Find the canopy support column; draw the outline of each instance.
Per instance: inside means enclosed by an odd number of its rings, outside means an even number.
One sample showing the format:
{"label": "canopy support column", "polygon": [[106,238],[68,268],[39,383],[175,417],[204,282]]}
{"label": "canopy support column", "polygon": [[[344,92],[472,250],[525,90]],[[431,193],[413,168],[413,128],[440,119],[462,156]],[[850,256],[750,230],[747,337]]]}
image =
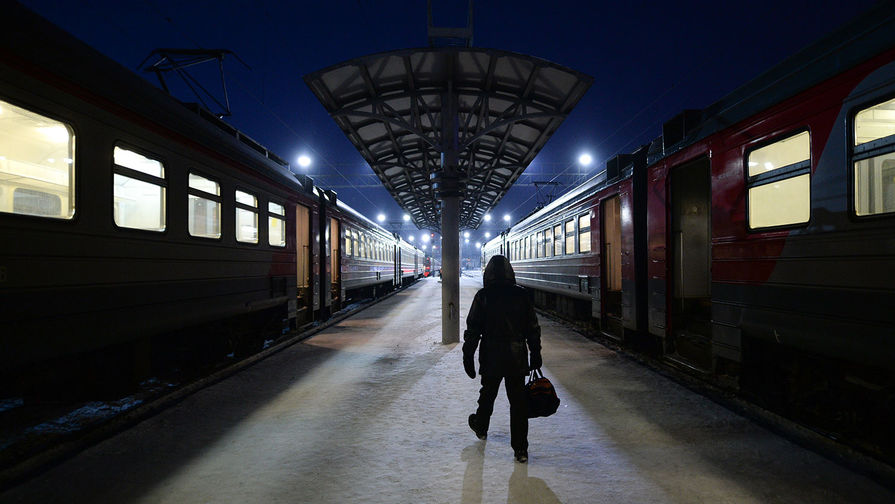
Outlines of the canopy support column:
{"label": "canopy support column", "polygon": [[437,187],[437,195],[441,200],[442,270],[442,344],[459,343],[460,300],[459,295],[460,266],[459,249],[459,218],[462,193],[460,183],[459,162],[458,97],[453,87],[453,79],[448,79],[447,93],[443,94],[442,129],[442,164]]}
{"label": "canopy support column", "polygon": [[442,240],[442,344],[459,343],[460,310],[459,305],[459,279],[460,275],[459,266],[459,220],[460,196],[442,196],[441,218]]}

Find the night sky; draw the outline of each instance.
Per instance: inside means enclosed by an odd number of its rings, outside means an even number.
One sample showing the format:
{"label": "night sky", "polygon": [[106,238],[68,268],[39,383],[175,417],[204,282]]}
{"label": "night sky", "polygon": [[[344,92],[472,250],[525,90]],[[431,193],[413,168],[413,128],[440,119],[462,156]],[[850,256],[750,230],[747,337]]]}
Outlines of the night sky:
{"label": "night sky", "polygon": [[[690,2],[478,0],[475,6],[474,46],[506,50],[539,57],[595,77],[593,86],[497,208],[494,215],[512,214],[513,222],[531,211],[550,191],[535,189],[532,181],[559,181],[557,195],[598,170],[615,154],[628,152],[660,135],[662,123],[686,108],[703,108],[873,6],[874,0]],[[292,169],[312,175],[320,186],[333,187],[343,201],[372,218],[382,211],[391,223],[399,220],[402,212],[386,190],[375,185],[373,173],[303,82],[303,75],[362,55],[427,45],[425,0],[232,1],[148,0],[22,0],[23,4],[134,72],[154,48],[219,48],[231,50],[251,68],[230,57],[224,62],[232,112],[229,122],[291,163]],[[467,0],[434,0],[435,25],[464,26],[466,21]],[[216,65],[190,71],[221,98]],[[576,163],[581,152],[589,152],[595,160],[586,170]],[[475,241],[483,231],[503,228],[499,218],[472,233]],[[295,159],[304,152],[314,159],[310,168],[300,169]],[[180,85],[173,92],[182,101],[197,101]],[[152,73],[144,76],[157,84]]]}

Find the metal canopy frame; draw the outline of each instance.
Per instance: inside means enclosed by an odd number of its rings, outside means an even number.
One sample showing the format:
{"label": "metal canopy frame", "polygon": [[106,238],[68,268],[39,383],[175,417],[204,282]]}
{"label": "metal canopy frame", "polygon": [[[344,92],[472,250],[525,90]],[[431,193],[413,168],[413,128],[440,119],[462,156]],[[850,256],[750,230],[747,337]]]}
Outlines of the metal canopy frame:
{"label": "metal canopy frame", "polygon": [[[542,59],[499,50],[461,47],[442,47],[402,50],[361,57],[306,75],[305,81],[399,205],[408,213],[418,228],[441,231],[441,209],[435,197],[442,195],[444,178],[455,179],[460,196],[459,229],[473,229],[479,226],[485,214],[495,207],[579,101],[592,83],[592,77]],[[444,153],[457,154],[456,165],[446,172]]]}

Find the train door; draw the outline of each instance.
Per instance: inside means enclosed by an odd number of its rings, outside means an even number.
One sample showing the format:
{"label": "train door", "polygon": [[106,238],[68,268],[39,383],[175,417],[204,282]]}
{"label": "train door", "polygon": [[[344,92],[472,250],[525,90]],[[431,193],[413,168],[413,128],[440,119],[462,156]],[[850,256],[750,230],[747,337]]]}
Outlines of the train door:
{"label": "train door", "polygon": [[703,370],[709,370],[711,366],[711,292],[710,256],[711,196],[710,162],[707,157],[673,169],[671,175],[671,249],[672,263],[671,280],[673,291],[671,303],[671,321],[672,335],[670,352],[673,358],[683,359],[688,364]]}
{"label": "train door", "polygon": [[396,289],[401,286],[401,247],[399,243],[392,244],[392,268],[396,269],[392,279],[392,286]]}
{"label": "train door", "polygon": [[330,243],[331,238],[330,219],[328,215],[327,199],[324,193],[320,193],[319,202],[320,200],[319,229],[319,241],[317,244],[319,252],[318,262],[319,266],[319,279],[320,285],[318,293],[319,297],[319,307],[320,319],[324,320],[328,319],[331,313],[332,304],[331,293],[331,276],[332,272],[331,265],[331,253],[332,251]]}
{"label": "train door", "polygon": [[602,302],[601,313],[601,327],[603,331],[612,337],[621,339],[623,333],[622,310],[622,255],[620,197],[617,195],[601,201],[601,210],[602,225],[601,234],[601,296]]}
{"label": "train door", "polygon": [[331,217],[330,222],[330,253],[331,285],[331,298],[333,311],[338,311],[341,307],[342,300],[341,291],[341,251],[340,247],[342,242],[341,238],[339,221]]}
{"label": "train door", "polygon": [[297,319],[296,323],[300,326],[311,321],[313,310],[313,293],[311,287],[311,251],[310,247],[311,227],[310,209],[297,203],[296,208],[296,261],[297,283]]}

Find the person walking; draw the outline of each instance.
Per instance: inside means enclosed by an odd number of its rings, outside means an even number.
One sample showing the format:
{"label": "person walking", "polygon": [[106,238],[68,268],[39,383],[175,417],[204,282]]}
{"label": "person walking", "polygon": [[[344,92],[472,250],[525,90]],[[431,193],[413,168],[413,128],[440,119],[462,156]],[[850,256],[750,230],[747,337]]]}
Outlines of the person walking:
{"label": "person walking", "polygon": [[524,379],[530,370],[538,369],[542,366],[540,328],[531,298],[523,287],[516,285],[514,272],[508,259],[501,255],[496,255],[488,262],[483,275],[483,288],[476,293],[467,317],[467,328],[464,333],[463,356],[464,369],[469,377],[474,379],[476,375],[474,357],[477,347],[479,351],[479,370],[481,381],[477,410],[467,418],[469,425],[479,439],[486,439],[495,400],[502,379],[510,405],[510,421],[511,443],[516,461],[524,464],[528,459],[528,407],[524,389]]}

